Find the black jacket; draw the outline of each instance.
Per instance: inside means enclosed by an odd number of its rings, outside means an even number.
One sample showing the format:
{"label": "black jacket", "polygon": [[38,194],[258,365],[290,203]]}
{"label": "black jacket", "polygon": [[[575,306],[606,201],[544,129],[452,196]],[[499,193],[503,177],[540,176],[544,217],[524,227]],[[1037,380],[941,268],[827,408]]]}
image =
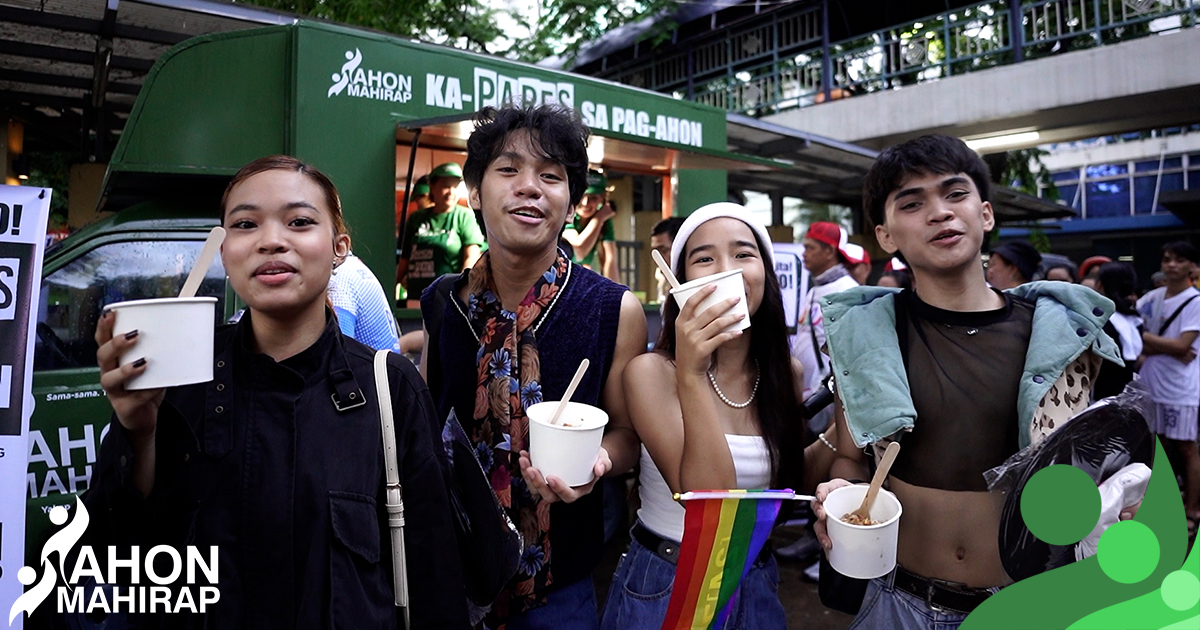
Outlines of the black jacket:
{"label": "black jacket", "polygon": [[[174,614],[141,620],[146,626],[240,628],[402,628],[392,594],[392,554],[384,507],[384,461],[372,362],[374,350],[341,334],[332,316],[316,344],[281,363],[251,350],[249,315],[237,325],[217,330],[213,382],[168,389],[157,423],[155,486],[147,499],[131,486],[132,454],[127,433],[115,419],[103,444],[94,483],[83,499],[92,519],[85,542],[95,545],[140,545],[143,555],[152,545],[199,546],[205,558],[210,545],[218,546],[220,600],[204,618]],[[446,485],[439,427],[428,390],[410,361],[393,354],[388,361],[406,519],[405,535],[413,628],[467,628],[465,598]]]}

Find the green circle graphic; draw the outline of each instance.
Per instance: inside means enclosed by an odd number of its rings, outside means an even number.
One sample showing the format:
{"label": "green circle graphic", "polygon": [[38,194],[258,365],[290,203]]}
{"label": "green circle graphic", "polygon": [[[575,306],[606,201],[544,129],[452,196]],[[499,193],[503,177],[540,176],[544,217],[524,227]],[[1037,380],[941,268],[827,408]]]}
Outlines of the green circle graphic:
{"label": "green circle graphic", "polygon": [[1183,611],[1193,607],[1200,601],[1200,578],[1193,574],[1183,570],[1177,570],[1167,575],[1162,582],[1161,595],[1166,605],[1174,610]]}
{"label": "green circle graphic", "polygon": [[1097,555],[1100,567],[1107,576],[1117,582],[1128,584],[1138,583],[1150,576],[1158,563],[1160,555],[1159,541],[1151,529],[1138,521],[1123,521],[1110,526],[1100,538],[1097,549]]}
{"label": "green circle graphic", "polygon": [[1030,532],[1042,541],[1054,545],[1071,545],[1080,541],[1094,529],[1099,519],[1101,507],[1101,498],[1095,483],[1086,473],[1072,466],[1059,464],[1047,467],[1037,472],[1025,485],[1020,502],[1021,514]]}

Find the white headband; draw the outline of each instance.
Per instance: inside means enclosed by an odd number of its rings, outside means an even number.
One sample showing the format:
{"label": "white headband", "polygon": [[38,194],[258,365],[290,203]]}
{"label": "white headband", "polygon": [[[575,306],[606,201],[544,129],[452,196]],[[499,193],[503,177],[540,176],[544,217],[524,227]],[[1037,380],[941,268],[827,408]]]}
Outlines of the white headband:
{"label": "white headband", "polygon": [[763,251],[761,253],[765,260],[767,272],[774,272],[773,252],[770,237],[765,227],[755,219],[744,206],[729,202],[718,202],[703,206],[688,216],[680,228],[673,242],[670,261],[672,271],[678,273],[680,269],[679,263],[688,239],[699,226],[713,219],[722,218],[732,218],[745,223],[756,235]]}

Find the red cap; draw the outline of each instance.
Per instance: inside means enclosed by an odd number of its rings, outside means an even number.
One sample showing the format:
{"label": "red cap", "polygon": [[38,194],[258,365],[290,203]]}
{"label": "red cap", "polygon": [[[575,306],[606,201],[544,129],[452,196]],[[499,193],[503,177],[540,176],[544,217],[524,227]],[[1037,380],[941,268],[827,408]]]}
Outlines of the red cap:
{"label": "red cap", "polygon": [[807,233],[807,237],[826,244],[838,250],[842,250],[847,241],[847,236],[840,226],[834,223],[821,221],[811,224]]}
{"label": "red cap", "polygon": [[871,261],[869,255],[862,246],[852,243],[845,243],[841,249],[843,255],[851,265],[865,264],[870,265]]}
{"label": "red cap", "polygon": [[893,257],[886,265],[884,269],[885,272],[902,271],[908,268],[906,264],[897,257]]}
{"label": "red cap", "polygon": [[1079,268],[1079,277],[1082,278],[1086,277],[1091,268],[1097,266],[1112,262],[1112,259],[1104,256],[1097,255],[1085,259]]}

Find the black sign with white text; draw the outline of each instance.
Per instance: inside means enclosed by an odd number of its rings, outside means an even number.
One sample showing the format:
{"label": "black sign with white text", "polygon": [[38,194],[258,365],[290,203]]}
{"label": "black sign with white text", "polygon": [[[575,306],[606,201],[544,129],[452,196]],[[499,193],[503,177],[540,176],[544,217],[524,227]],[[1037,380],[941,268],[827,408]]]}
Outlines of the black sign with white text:
{"label": "black sign with white text", "polygon": [[0,435],[20,435],[23,410],[26,372],[25,368],[28,334],[33,330],[29,320],[35,319],[31,309],[39,288],[34,261],[36,245],[0,241],[0,338],[6,341],[0,345]]}

